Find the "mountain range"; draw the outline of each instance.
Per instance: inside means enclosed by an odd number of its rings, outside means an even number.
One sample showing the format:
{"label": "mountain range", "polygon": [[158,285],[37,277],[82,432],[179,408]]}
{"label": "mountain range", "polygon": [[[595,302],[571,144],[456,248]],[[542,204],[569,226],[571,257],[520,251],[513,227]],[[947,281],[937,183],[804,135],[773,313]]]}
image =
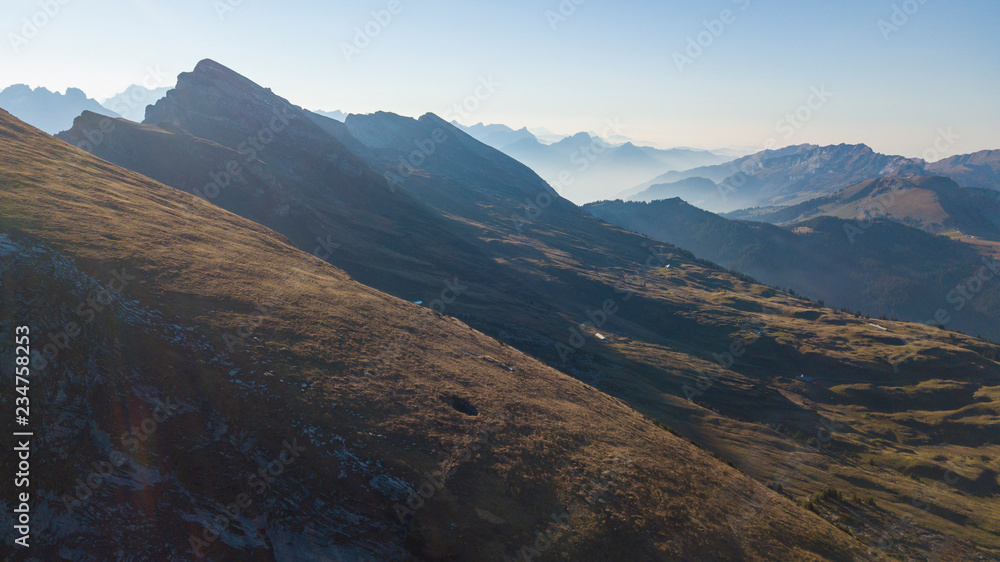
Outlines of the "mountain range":
{"label": "mountain range", "polygon": [[727,161],[729,156],[702,150],[678,148],[666,150],[636,145],[628,139],[618,143],[613,140],[622,137],[611,127],[601,136],[583,132],[551,142],[543,142],[525,128],[516,131],[503,125],[478,125],[466,127],[452,123],[476,139],[527,165],[553,186],[566,198],[578,203],[582,203],[606,197],[624,187],[669,170],[679,170]]}
{"label": "mountain range", "polygon": [[[888,176],[902,176],[924,173],[925,161],[878,154],[866,145],[841,145],[832,146],[797,145],[778,150],[761,152],[719,165],[692,169],[681,172],[669,172],[622,193],[618,196],[631,200],[653,201],[657,198],[681,197],[704,209],[717,212],[729,212],[744,208],[767,206],[788,206],[835,192],[858,182]],[[701,179],[695,191],[689,190],[690,185],[677,183],[695,178]],[[704,179],[716,183],[716,190],[704,188]]]}
{"label": "mountain range", "polygon": [[985,189],[961,187],[950,178],[935,176],[912,176],[905,178],[881,178],[862,182],[828,196],[817,198],[794,206],[769,208],[765,207],[737,211],[727,214],[729,218],[754,220],[783,225],[790,225],[823,215],[852,220],[890,219],[934,234],[967,235],[1000,242],[1000,191]]}
{"label": "mountain range", "polygon": [[145,109],[166,95],[171,87],[161,87],[152,89],[139,85],[131,85],[122,92],[102,101],[103,106],[120,116],[131,121],[140,122],[145,118]]}
{"label": "mountain range", "polygon": [[347,114],[339,110],[327,111],[317,111],[312,112],[319,115],[332,119],[343,122],[346,120]]}
{"label": "mountain range", "polygon": [[[455,121],[451,121],[452,125],[468,134],[470,136],[482,143],[502,151],[506,147],[515,143],[526,139],[530,140],[539,141],[538,137],[532,133],[525,127],[518,130],[515,130],[505,125],[497,124],[485,124],[481,123],[470,126],[464,126]],[[566,137],[561,137],[553,142],[557,142]]]}
{"label": "mountain range", "polygon": [[75,88],[67,88],[65,94],[48,90],[42,87],[32,88],[23,84],[17,84],[0,91],[0,107],[20,119],[50,134],[54,134],[71,128],[74,119],[84,111],[90,111],[110,117],[120,117],[117,113],[104,107],[94,99],[88,98],[82,90]]}
{"label": "mountain range", "polygon": [[50,134],[54,134],[67,130],[72,126],[73,120],[83,112],[91,112],[110,117],[120,117],[140,123],[145,117],[145,108],[164,96],[170,88],[166,87],[151,89],[138,85],[131,85],[122,92],[100,102],[90,98],[79,88],[68,88],[65,94],[50,91],[43,87],[33,88],[22,84],[9,87],[0,92],[0,107],[22,120]]}
{"label": "mountain range", "polygon": [[964,187],[975,187],[1000,190],[1000,150],[987,150],[969,154],[952,156],[927,165],[927,172],[950,177]]}
{"label": "mountain range", "polygon": [[[955,288],[966,287],[984,264],[993,264],[1000,251],[1000,192],[968,193],[946,177],[919,177],[871,179],[834,195],[764,215],[753,215],[754,220],[780,221],[782,226],[724,218],[675,198],[650,202],[600,202],[585,206],[590,213],[613,224],[689,249],[696,255],[775,286],[792,288],[795,292],[836,307],[874,315],[928,323],[1000,340],[1000,284],[977,282],[976,291],[969,294]],[[998,243],[981,246],[935,234],[945,230],[970,233]],[[946,311],[945,321],[935,319],[938,309]],[[751,214],[735,213],[734,218]]]}
{"label": "mountain range", "polygon": [[[531,168],[430,114],[414,119],[384,112],[335,120],[303,109],[220,64],[206,59],[145,113],[143,124],[83,112],[58,141],[0,112],[0,150],[9,165],[0,170],[0,247],[5,325],[30,315],[40,339],[58,341],[81,301],[94,318],[49,360],[40,411],[56,413],[36,431],[53,454],[38,466],[44,555],[115,555],[124,543],[141,556],[191,556],[202,550],[219,559],[506,559],[526,557],[632,559],[830,560],[996,556],[1000,551],[997,479],[1000,346],[925,324],[872,320],[825,307],[697,258],[686,250],[603,222],[566,199]],[[75,505],[72,483],[118,450],[114,437],[152,416],[158,402],[179,406],[120,466],[121,471]],[[95,308],[86,303],[112,271],[127,282]],[[230,517],[227,506],[250,486],[252,506]],[[276,461],[283,472],[259,486],[250,477]],[[622,162],[655,157],[633,145],[619,155]],[[231,522],[212,539],[202,531],[211,519]]]}

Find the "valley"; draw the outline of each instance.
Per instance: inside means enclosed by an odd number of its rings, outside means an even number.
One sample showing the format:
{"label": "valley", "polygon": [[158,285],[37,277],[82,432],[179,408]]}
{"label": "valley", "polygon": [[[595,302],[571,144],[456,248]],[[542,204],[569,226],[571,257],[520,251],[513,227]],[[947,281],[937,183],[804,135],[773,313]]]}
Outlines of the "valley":
{"label": "valley", "polygon": [[[429,559],[514,556],[550,515],[570,510],[574,531],[552,547],[565,556],[627,550],[641,557],[720,556],[740,559],[868,559],[947,556],[988,559],[1000,550],[1000,522],[996,516],[1000,348],[984,340],[922,324],[869,318],[823,306],[709,262],[699,250],[615,227],[560,197],[532,170],[428,113],[417,119],[386,113],[347,116],[344,123],[305,111],[218,63],[203,61],[147,112],[143,125],[119,119],[100,143],[82,144],[104,117],[84,113],[58,143],[7,117],[4,148],[25,167],[6,172],[3,231],[17,248],[38,244],[31,267],[46,272],[66,257],[81,270],[44,288],[74,301],[74,284],[112,264],[127,264],[137,272],[120,310],[89,331],[92,341],[59,363],[86,372],[87,356],[106,348],[108,365],[150,365],[115,390],[128,403],[129,387],[165,378],[191,401],[182,423],[194,433],[169,445],[171,483],[149,488],[190,514],[205,509],[185,498],[199,468],[230,459],[246,467],[280,449],[288,427],[298,427],[320,451],[295,463],[280,497],[300,497],[293,490],[324,490],[307,518],[324,526],[311,532],[289,514],[299,503],[272,503],[212,547],[267,551],[403,553]],[[924,273],[927,280],[959,274],[971,249],[891,221],[878,221],[858,240],[878,256],[880,243],[901,235],[938,248],[942,269]],[[466,421],[481,421],[498,443],[469,461],[442,455],[474,431]],[[422,471],[454,465],[448,486],[421,502],[407,503]],[[572,490],[590,477],[615,494],[603,508],[573,507]],[[842,219],[818,217],[802,223],[821,241],[844,235]],[[175,546],[199,526],[164,525],[164,539]],[[307,482],[335,457],[345,478]],[[76,442],[83,459],[93,456],[100,433]],[[205,188],[224,172],[231,177],[214,198]],[[164,319],[137,333],[128,324],[143,317]],[[156,364],[132,355],[139,349],[161,349]],[[766,231],[765,227],[708,217],[712,223]],[[333,528],[352,529],[335,540],[314,538]],[[702,523],[705,532],[676,531],[682,521]],[[415,161],[409,155],[430,139],[434,149]],[[241,143],[267,130],[252,155]],[[224,502],[240,492],[233,484],[231,493],[201,492]],[[282,131],[270,126],[276,112],[289,117]],[[202,446],[194,435],[203,430],[217,436]],[[105,539],[69,534],[90,547]],[[66,312],[55,309],[43,316],[56,324]],[[393,504],[414,512],[399,522]],[[334,495],[351,500],[334,514]],[[884,299],[900,290],[887,283]],[[84,392],[77,408],[90,409]]]}

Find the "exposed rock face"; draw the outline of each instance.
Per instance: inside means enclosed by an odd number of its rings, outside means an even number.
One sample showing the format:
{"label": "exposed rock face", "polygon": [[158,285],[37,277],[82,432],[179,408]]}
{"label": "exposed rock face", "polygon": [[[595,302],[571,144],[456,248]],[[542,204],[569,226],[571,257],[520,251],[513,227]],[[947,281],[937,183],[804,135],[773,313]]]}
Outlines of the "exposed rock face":
{"label": "exposed rock face", "polygon": [[808,152],[763,160],[744,177],[740,175],[728,178],[721,183],[723,189],[732,193],[731,199],[741,202],[741,207],[790,204],[843,189],[858,182],[885,176],[902,176],[923,173],[922,161],[896,156],[889,156],[876,153],[865,145],[842,145],[818,147]]}

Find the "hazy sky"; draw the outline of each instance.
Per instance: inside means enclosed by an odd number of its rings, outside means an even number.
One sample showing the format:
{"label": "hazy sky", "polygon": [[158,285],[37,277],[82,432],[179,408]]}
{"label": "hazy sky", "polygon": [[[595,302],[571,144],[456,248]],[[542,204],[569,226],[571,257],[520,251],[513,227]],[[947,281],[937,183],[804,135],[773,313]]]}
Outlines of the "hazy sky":
{"label": "hazy sky", "polygon": [[[146,79],[148,68],[159,69],[173,80],[205,57],[215,59],[306,108],[366,113],[381,109],[415,117],[429,111],[444,114],[461,102],[475,108],[458,120],[547,128],[564,134],[582,130],[603,132],[609,119],[621,123],[624,135],[666,146],[760,146],[772,137],[777,144],[863,142],[880,151],[920,157],[948,127],[958,138],[947,151],[964,152],[1000,147],[1000,3],[993,0],[840,0],[836,2],[792,0],[631,1],[583,0],[481,0],[477,1],[411,0],[265,2],[256,0],[5,0],[0,14],[5,41],[0,50],[0,88],[17,82],[61,90],[73,85],[100,99]],[[22,18],[45,23],[33,35]],[[47,2],[59,9],[51,18],[39,7]],[[392,17],[384,26],[372,14],[381,10]],[[778,123],[788,114],[798,111],[802,121]],[[813,88],[831,93],[825,101],[811,93]],[[358,49],[345,57],[344,45]]]}

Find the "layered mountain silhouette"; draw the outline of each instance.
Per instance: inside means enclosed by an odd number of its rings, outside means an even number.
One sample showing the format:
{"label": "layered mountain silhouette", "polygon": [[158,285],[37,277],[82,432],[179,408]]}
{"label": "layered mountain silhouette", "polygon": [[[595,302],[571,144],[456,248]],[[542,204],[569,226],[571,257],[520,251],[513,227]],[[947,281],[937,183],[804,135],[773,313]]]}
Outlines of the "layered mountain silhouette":
{"label": "layered mountain silhouette", "polygon": [[[892,552],[924,557],[947,550],[970,555],[997,552],[998,517],[989,508],[996,481],[988,457],[964,457],[958,489],[941,492],[942,509],[914,513],[909,499],[926,494],[943,465],[941,447],[995,447],[996,421],[976,413],[995,408],[1000,398],[987,389],[1000,385],[996,346],[961,334],[905,322],[872,322],[776,291],[670,245],[604,223],[561,197],[533,170],[429,113],[416,120],[388,113],[348,117],[342,122],[303,110],[216,62],[203,61],[147,113],[144,125],[114,120],[105,136],[88,135],[103,119],[87,113],[62,138],[114,164],[87,158],[65,172],[98,167],[99,175],[136,179],[157,201],[172,192],[139,173],[265,225],[269,238],[312,266],[337,271],[350,291],[317,279],[306,308],[277,313],[275,325],[245,337],[280,369],[305,364],[289,388],[330,389],[315,404],[346,403],[344,419],[311,418],[310,427],[356,436],[370,447],[385,435],[384,456],[364,456],[412,477],[438,462],[421,455],[455,450],[449,419],[490,421],[499,404],[539,412],[514,430],[539,456],[510,448],[487,458],[450,492],[437,492],[407,523],[389,524],[393,515],[358,506],[359,517],[381,531],[337,536],[357,552],[382,555],[381,539],[416,557],[470,559],[513,557],[544,523],[535,515],[565,504],[577,474],[597,471],[596,460],[631,457],[632,451],[602,437],[551,432],[543,418],[567,431],[596,414],[627,436],[634,430],[613,412],[638,412],[703,447],[769,488],[750,501],[722,502],[689,480],[713,472],[699,465],[683,475],[632,473],[627,500],[600,498],[606,524],[584,524],[552,548],[566,557],[650,558],[817,559],[881,558],[887,551],[879,539],[893,531]],[[221,257],[184,241],[178,256],[158,249],[165,264],[156,277],[173,283],[171,292],[149,285],[151,300],[168,311],[183,304],[202,321],[235,330],[276,282],[261,273],[311,271],[295,260],[235,249]],[[205,202],[176,192],[188,210],[166,209],[166,214],[200,224]],[[134,254],[110,259],[154,266],[149,248],[164,248],[165,241],[145,239]],[[630,436],[665,471],[687,451],[663,451]],[[390,379],[343,385],[335,377],[363,366]],[[712,539],[684,545],[684,521],[697,521]],[[144,208],[147,203],[98,201],[96,214]],[[374,493],[349,478],[335,489],[351,499]],[[297,535],[284,526],[275,534],[309,545],[327,526]],[[528,380],[550,385],[553,395],[510,391]],[[235,236],[238,228],[210,213],[206,220],[224,236]],[[74,216],[70,223],[100,232],[109,228],[94,218]],[[170,221],[163,229],[183,240],[199,236]],[[537,409],[557,394],[566,414]],[[535,373],[567,374],[564,388]],[[577,451],[591,460],[572,466],[565,451]],[[400,317],[381,313],[378,302],[394,303]],[[578,401],[588,393],[620,408]],[[609,443],[607,451],[585,451],[592,440]],[[251,543],[240,535],[225,543],[238,549]],[[518,498],[531,498],[539,507],[524,511]],[[660,507],[648,503],[669,497],[681,503]],[[79,154],[64,144],[53,158]],[[257,420],[279,415],[269,410],[251,412]],[[929,399],[937,388],[947,388],[947,399]],[[320,519],[334,527],[344,522],[331,514]],[[211,257],[210,266],[183,261]],[[421,301],[428,311],[402,301]],[[711,482],[705,490],[728,489]],[[206,333],[226,332],[211,324]]]}
{"label": "layered mountain silhouette", "polygon": [[153,104],[164,96],[170,88],[162,87],[152,89],[139,85],[131,85],[122,92],[100,102],[104,107],[121,117],[136,122],[142,122],[145,117],[146,107]]}
{"label": "layered mountain silhouette", "polygon": [[[903,176],[923,173],[924,161],[879,154],[864,145],[841,145],[821,147],[810,145],[793,146],[774,151],[765,151],[720,165],[693,169],[683,172],[666,174],[621,194],[625,198],[637,197],[653,186],[661,186],[651,192],[657,196],[683,197],[684,192],[670,193],[671,188],[663,185],[691,178],[705,178],[718,183],[715,195],[691,200],[698,201],[700,207],[717,212],[727,212],[750,207],[791,205],[838,191],[861,181],[887,176]],[[649,194],[641,196],[643,200],[650,201],[654,198]]]}
{"label": "layered mountain silhouette", "polygon": [[522,140],[531,140],[538,141],[537,137],[528,131],[527,127],[516,130],[501,124],[488,124],[480,123],[470,126],[464,126],[452,120],[451,124],[465,132],[470,136],[483,143],[499,150],[503,150],[506,147]]}
{"label": "layered mountain silhouette", "polygon": [[104,107],[94,99],[88,98],[82,90],[75,88],[67,88],[65,94],[51,91],[43,87],[32,88],[23,84],[9,86],[0,92],[0,107],[20,119],[48,133],[53,134],[69,129],[72,125],[74,119],[85,110],[112,117],[119,117],[120,115]]}
{"label": "layered mountain silhouette", "polygon": [[1000,190],[1000,150],[988,150],[969,154],[953,156],[927,165],[927,172],[950,177],[964,187],[976,187]]}
{"label": "layered mountain silhouette", "polygon": [[798,154],[812,150],[819,147],[812,145],[793,145],[780,149],[762,151],[722,163],[695,167],[678,171],[669,171],[639,185],[623,191],[618,194],[618,198],[629,198],[655,185],[674,183],[686,179],[698,177],[709,179],[717,184],[732,176],[744,170],[748,173],[758,168],[760,162],[769,159]]}
{"label": "layered mountain silhouette", "polygon": [[552,141],[543,141],[526,128],[516,130],[499,124],[465,126],[453,121],[453,125],[475,139],[504,153],[529,166],[543,178],[558,187],[563,196],[580,203],[602,198],[627,186],[667,170],[680,170],[728,160],[726,156],[707,151],[681,148],[665,150],[636,145],[630,140],[615,133],[610,127],[604,136],[583,132],[569,136],[559,137],[548,134],[544,136]]}
{"label": "layered mountain silhouette", "polygon": [[346,120],[347,114],[339,110],[332,111],[315,111],[314,113],[339,121],[343,122]]}
{"label": "layered mountain silhouette", "polygon": [[748,219],[785,225],[789,225],[822,215],[826,215],[849,220],[866,220],[884,218],[909,225],[934,234],[950,233],[965,234],[1000,242],[1000,193],[993,190],[963,188],[949,178],[930,176],[913,176],[904,178],[889,177],[862,182],[833,194],[788,207],[748,209],[727,214],[729,218]]}
{"label": "layered mountain silhouette", "polygon": [[[965,284],[987,263],[992,263],[992,254],[949,238],[933,235],[900,223],[904,210],[925,202],[918,194],[901,192],[894,205],[887,206],[895,214],[867,216],[855,221],[846,205],[837,208],[844,216],[817,213],[797,218],[783,227],[757,222],[730,220],[695,207],[679,199],[644,202],[599,202],[584,207],[592,214],[611,223],[691,250],[697,255],[775,286],[794,288],[796,292],[836,307],[843,307],[877,316],[896,317],[911,321],[935,323],[935,315],[941,306],[948,311],[947,327],[1000,340],[1000,326],[995,322],[1000,313],[1000,284],[988,284],[967,299],[954,289]],[[864,191],[873,197],[872,187],[903,184],[931,185],[937,183],[955,184],[943,178],[887,178],[857,185],[839,194],[843,200]],[[964,224],[995,233],[997,227],[979,214]],[[919,222],[911,214],[902,222]],[[959,297],[963,307],[953,311]],[[930,223],[933,232],[941,223]],[[811,209],[827,207],[813,203]],[[952,225],[951,218],[939,220]]]}
{"label": "layered mountain silhouette", "polygon": [[629,141],[623,144],[610,144],[602,138],[588,133],[580,133],[551,144],[544,144],[533,138],[526,138],[501,148],[504,153],[527,165],[552,184],[558,186],[561,194],[579,204],[605,198],[609,195],[652,176],[671,170],[680,170],[724,162],[728,157],[701,150],[678,148],[667,150],[637,146]]}
{"label": "layered mountain silhouette", "polygon": [[696,205],[710,204],[719,194],[719,186],[710,179],[695,176],[669,183],[653,185],[638,193],[629,197],[628,201],[653,201],[662,199],[681,198],[692,202]]}

